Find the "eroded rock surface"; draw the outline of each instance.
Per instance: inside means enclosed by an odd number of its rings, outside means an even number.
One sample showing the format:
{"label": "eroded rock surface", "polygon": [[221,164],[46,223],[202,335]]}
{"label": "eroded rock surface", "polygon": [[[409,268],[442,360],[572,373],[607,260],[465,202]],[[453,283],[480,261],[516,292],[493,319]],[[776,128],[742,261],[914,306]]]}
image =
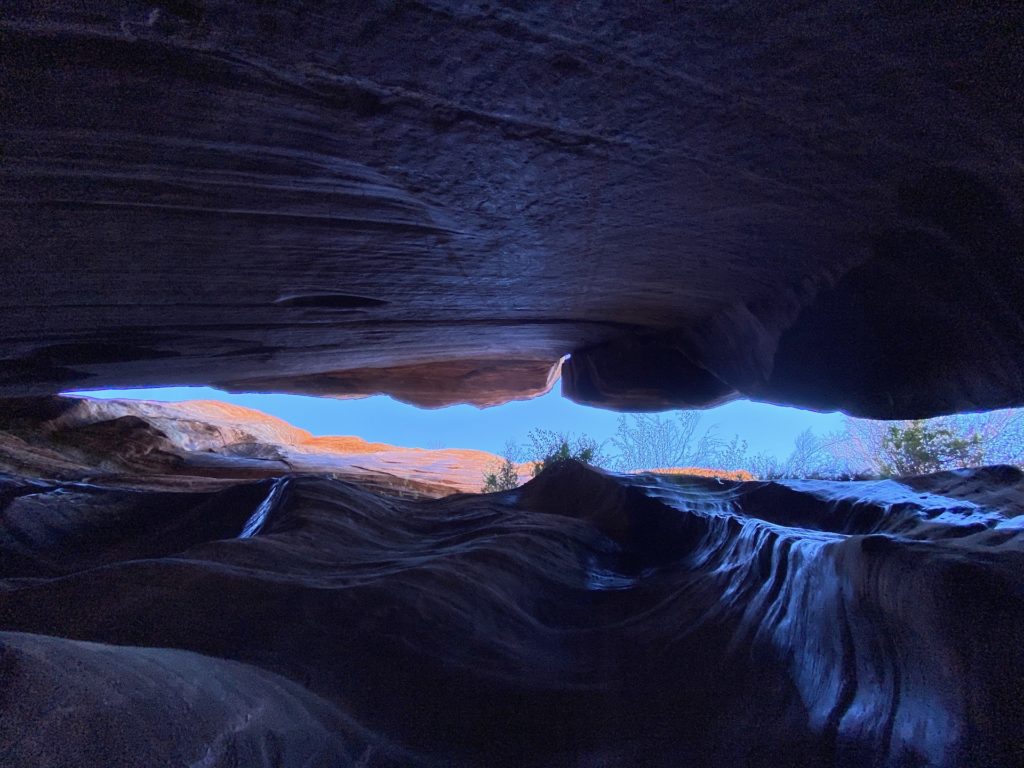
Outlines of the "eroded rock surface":
{"label": "eroded rock surface", "polygon": [[178,493],[4,478],[0,487],[0,758],[12,768],[73,763],[81,768],[147,765],[746,766],[1020,766],[1024,636],[1024,475],[1008,467],[945,474],[903,483],[736,483],[710,479],[608,475],[566,462],[514,492],[423,501],[386,498],[337,480],[300,476],[238,484],[218,491]]}
{"label": "eroded rock surface", "polygon": [[[0,400],[0,471],[38,478],[96,482],[128,488],[142,488],[207,490],[226,486],[234,480],[268,478],[297,473],[328,475],[396,496],[438,497],[460,492],[480,492],[485,473],[495,471],[503,458],[480,450],[410,448],[370,442],[354,436],[315,436],[282,420],[258,411],[217,401],[161,402],[60,397]],[[522,482],[530,476],[530,466],[520,466]]]}
{"label": "eroded rock surface", "polygon": [[[564,393],[584,403],[637,410],[713,404],[739,396],[897,418],[1024,403],[1024,146],[1020,143],[1023,7],[1018,3],[900,5],[449,2],[251,4],[228,0],[133,2],[9,0],[0,15],[0,397],[43,396],[74,388],[186,383],[334,395],[386,392],[419,404],[490,403],[546,391],[561,371]],[[322,444],[282,424],[222,411],[84,404],[53,398],[0,404],[0,764],[14,766],[654,766],[1021,766],[1024,716],[1024,479],[1008,467],[876,483],[760,483],[646,475],[619,477],[564,463],[514,492],[419,499],[450,491],[427,456],[390,467],[413,478],[396,486],[382,447],[356,441]]]}
{"label": "eroded rock surface", "polygon": [[581,401],[614,408],[698,407],[741,395],[883,418],[1024,404],[1024,285],[1022,51],[1024,9],[1019,2],[917,4],[779,3],[493,3],[411,0],[398,2],[252,5],[231,0],[108,3],[102,0],[8,0],[1,17],[0,246],[0,395],[44,394],[75,388],[204,382],[230,388],[339,394],[384,391],[419,403],[492,402],[545,391],[566,353],[565,393]]}

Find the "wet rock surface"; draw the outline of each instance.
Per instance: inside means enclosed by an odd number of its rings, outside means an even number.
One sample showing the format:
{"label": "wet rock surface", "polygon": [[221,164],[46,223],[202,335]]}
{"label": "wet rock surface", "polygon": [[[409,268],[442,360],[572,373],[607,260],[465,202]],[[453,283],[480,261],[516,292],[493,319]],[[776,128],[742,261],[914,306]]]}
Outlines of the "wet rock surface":
{"label": "wet rock surface", "polygon": [[1020,141],[1023,9],[1017,2],[850,6],[846,3],[558,4],[411,1],[250,6],[233,0],[137,3],[10,0],[0,20],[1,141],[0,395],[45,394],[86,387],[209,383],[235,389],[339,394],[380,391],[428,405],[457,401],[488,403],[544,392],[567,353],[564,392],[585,403],[634,409],[705,405],[740,395],[889,419],[1024,403],[1023,155]]}
{"label": "wet rock surface", "polygon": [[1020,766],[1024,648],[1024,475],[1011,467],[949,473],[907,481],[739,483],[700,478],[610,475],[566,462],[513,492],[419,501],[385,497],[335,479],[294,475],[206,492],[133,491],[88,484],[4,479],[0,497],[0,675],[0,753],[6,766],[62,765],[72,753],[77,766],[163,765],[812,766]]}

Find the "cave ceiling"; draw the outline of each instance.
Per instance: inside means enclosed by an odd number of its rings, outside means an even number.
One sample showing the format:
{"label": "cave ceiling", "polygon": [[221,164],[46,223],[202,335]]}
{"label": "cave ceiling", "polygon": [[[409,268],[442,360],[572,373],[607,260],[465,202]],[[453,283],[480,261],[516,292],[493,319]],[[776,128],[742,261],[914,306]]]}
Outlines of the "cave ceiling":
{"label": "cave ceiling", "polygon": [[627,411],[707,406],[739,397],[888,418],[1024,404],[1024,197],[1022,5],[711,3],[696,4],[400,2],[259,4],[213,0],[146,3],[13,1],[0,16],[2,263],[0,286],[0,396],[38,395],[73,389],[181,384],[338,396],[383,392],[429,407],[457,401],[488,405],[544,392],[560,377],[564,394],[580,402]]}

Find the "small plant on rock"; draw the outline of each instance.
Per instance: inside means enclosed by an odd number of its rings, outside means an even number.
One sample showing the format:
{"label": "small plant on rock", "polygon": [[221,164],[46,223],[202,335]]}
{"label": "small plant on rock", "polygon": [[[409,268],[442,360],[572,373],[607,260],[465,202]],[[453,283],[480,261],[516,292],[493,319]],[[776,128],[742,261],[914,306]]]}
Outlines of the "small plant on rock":
{"label": "small plant on rock", "polygon": [[493,472],[485,474],[484,478],[483,493],[491,493],[509,490],[516,488],[519,484],[518,473],[515,465],[510,459],[505,458],[500,466]]}
{"label": "small plant on rock", "polygon": [[574,437],[567,434],[550,430],[534,429],[528,435],[531,445],[531,453],[534,458],[533,474],[535,477],[549,467],[559,462],[571,459],[595,466],[602,466],[606,462],[601,453],[601,446],[593,439],[585,435]]}

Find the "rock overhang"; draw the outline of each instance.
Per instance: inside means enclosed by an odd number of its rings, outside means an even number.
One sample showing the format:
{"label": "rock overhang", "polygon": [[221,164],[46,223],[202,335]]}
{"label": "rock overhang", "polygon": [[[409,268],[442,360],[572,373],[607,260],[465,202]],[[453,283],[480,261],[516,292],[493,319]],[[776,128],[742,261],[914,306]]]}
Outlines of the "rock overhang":
{"label": "rock overhang", "polygon": [[91,387],[210,383],[224,388],[338,395],[384,392],[428,406],[461,401],[489,404],[545,391],[565,354],[563,392],[582,403],[631,410],[701,407],[740,396],[877,417],[919,416],[1024,403],[1024,155],[1019,139],[1024,113],[1018,93],[1024,11],[1014,4],[903,10],[713,4],[687,9],[594,3],[583,16],[558,7],[448,3],[327,6],[327,21],[286,6],[257,11],[228,1],[185,4],[11,3],[3,21],[3,260],[0,395],[13,396]]}

